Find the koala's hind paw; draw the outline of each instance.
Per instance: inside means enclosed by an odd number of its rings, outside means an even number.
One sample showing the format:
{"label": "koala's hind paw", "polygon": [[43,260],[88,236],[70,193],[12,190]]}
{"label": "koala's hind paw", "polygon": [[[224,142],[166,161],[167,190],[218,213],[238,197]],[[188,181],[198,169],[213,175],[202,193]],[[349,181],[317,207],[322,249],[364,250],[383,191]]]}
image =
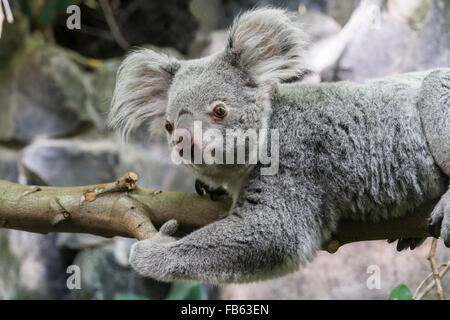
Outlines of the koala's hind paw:
{"label": "koala's hind paw", "polygon": [[446,247],[450,248],[450,188],[441,198],[431,214],[429,222],[429,231],[432,236],[436,238],[441,237],[444,241]]}
{"label": "koala's hind paw", "polygon": [[211,200],[216,200],[221,196],[227,194],[226,190],[222,187],[216,188],[212,188],[197,178],[195,181],[195,188],[197,193],[202,196],[206,194],[210,195]]}
{"label": "koala's hind paw", "polygon": [[[421,245],[426,239],[427,238],[407,238],[405,239],[399,239],[398,238],[397,247],[397,251],[401,251],[409,248],[412,250]],[[395,242],[397,239],[392,239],[388,240],[388,244],[389,243]]]}

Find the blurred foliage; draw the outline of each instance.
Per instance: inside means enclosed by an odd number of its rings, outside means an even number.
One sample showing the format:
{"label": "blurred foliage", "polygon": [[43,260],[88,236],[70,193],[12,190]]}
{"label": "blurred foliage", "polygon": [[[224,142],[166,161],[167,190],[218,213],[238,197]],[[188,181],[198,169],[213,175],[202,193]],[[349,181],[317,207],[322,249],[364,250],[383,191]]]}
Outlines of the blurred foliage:
{"label": "blurred foliage", "polygon": [[131,293],[119,293],[115,295],[114,300],[148,300],[150,299],[144,296]]}
{"label": "blurred foliage", "polygon": [[389,298],[389,300],[413,300],[413,294],[409,288],[404,284],[400,284],[391,291]]}
{"label": "blurred foliage", "polygon": [[203,285],[199,283],[191,282],[184,282],[178,281],[173,283],[167,296],[166,300],[207,300],[207,294],[205,289]]}
{"label": "blurred foliage", "polygon": [[[176,281],[172,283],[171,287],[165,299],[168,300],[207,300],[207,295],[206,291],[204,287],[201,283]],[[144,296],[131,293],[120,293],[115,295],[114,300],[150,300],[149,298]]]}
{"label": "blurred foliage", "polygon": [[[153,45],[161,47],[170,47],[184,54],[188,52],[189,47],[194,39],[199,24],[191,11],[189,5],[190,1],[180,0],[151,1],[145,0],[109,0],[102,6],[98,0],[15,0],[12,11],[21,11],[29,23],[31,30],[40,34],[47,41],[77,52],[84,56],[99,59],[107,59],[123,56],[129,47],[148,45]],[[81,29],[67,28],[67,22],[72,12],[67,13],[67,8],[72,5],[76,5],[80,8]]]}
{"label": "blurred foliage", "polygon": [[20,7],[23,13],[25,13],[31,21],[38,24],[40,27],[47,28],[51,26],[59,15],[66,13],[67,7],[73,4],[78,3],[81,1],[67,0],[19,0]]}

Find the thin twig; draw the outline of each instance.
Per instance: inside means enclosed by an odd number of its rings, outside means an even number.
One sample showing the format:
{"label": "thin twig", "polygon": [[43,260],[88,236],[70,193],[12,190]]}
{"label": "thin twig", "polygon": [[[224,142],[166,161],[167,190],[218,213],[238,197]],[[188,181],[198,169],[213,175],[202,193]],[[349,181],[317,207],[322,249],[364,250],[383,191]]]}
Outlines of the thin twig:
{"label": "thin twig", "polygon": [[[420,300],[429,292],[426,290],[422,290],[422,288],[427,281],[433,276],[433,274],[432,272],[426,276],[421,282],[417,288],[413,296],[413,299],[416,300]],[[435,283],[433,279],[433,282],[427,286],[427,290],[431,284],[431,288],[434,287]]]}
{"label": "thin twig", "polygon": [[[435,285],[435,283],[434,278],[432,282],[430,282],[424,289],[423,287],[428,280],[433,276],[432,272],[426,276],[424,280],[420,283],[414,294],[413,299],[416,300],[420,300],[425,296],[432,290]],[[441,280],[445,276],[450,269],[450,261],[443,263],[437,268],[439,269],[444,268],[439,274]]]}
{"label": "thin twig", "polygon": [[109,0],[100,0],[99,2],[102,9],[104,13],[106,21],[117,44],[125,51],[129,49],[130,45],[125,38],[122,33],[117,23],[112,9],[109,3]]}
{"label": "thin twig", "polygon": [[432,242],[430,251],[427,259],[430,261],[432,272],[435,282],[438,295],[441,300],[445,300],[445,298],[441,282],[441,278],[439,273],[438,270],[435,259],[435,255],[437,244],[438,239],[434,238]]}
{"label": "thin twig", "polygon": [[[439,273],[440,279],[442,280],[443,278],[447,273],[450,269],[450,260],[448,263],[444,263],[439,266],[439,269],[443,267],[444,267],[443,271]],[[424,291],[424,295],[428,294],[432,289],[435,285],[435,282],[433,281],[428,285]]]}

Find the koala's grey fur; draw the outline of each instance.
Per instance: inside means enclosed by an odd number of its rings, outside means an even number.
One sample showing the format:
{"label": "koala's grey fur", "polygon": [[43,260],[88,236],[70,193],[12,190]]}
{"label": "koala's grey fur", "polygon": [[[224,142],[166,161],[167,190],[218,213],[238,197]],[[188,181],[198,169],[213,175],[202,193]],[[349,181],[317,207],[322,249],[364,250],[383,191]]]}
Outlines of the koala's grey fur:
{"label": "koala's grey fur", "polygon": [[[148,50],[136,52],[125,60],[120,70],[111,112],[111,123],[128,131],[148,116],[159,118],[157,125],[161,126],[161,120],[169,119],[177,125],[180,110],[185,110],[207,127],[222,130],[229,128],[272,128],[280,130],[280,167],[277,175],[260,175],[260,165],[212,165],[191,169],[202,180],[214,186],[224,185],[236,201],[227,218],[201,228],[180,239],[171,236],[176,229],[176,222],[169,220],[155,237],[134,244],[130,258],[131,265],[142,275],[166,281],[181,279],[216,283],[252,281],[280,275],[297,269],[300,263],[307,263],[333,232],[340,217],[363,221],[374,221],[404,216],[428,200],[442,197],[433,214],[433,223],[442,223],[441,235],[450,246],[450,198],[448,189],[450,154],[450,69],[398,75],[361,84],[344,82],[329,84],[279,84],[283,80],[299,76],[302,70],[301,56],[304,36],[289,20],[285,12],[277,9],[259,9],[242,15],[232,26],[225,50],[209,57],[188,61],[178,61]],[[228,118],[220,125],[210,122],[204,111],[216,100],[225,101],[230,111]]]}

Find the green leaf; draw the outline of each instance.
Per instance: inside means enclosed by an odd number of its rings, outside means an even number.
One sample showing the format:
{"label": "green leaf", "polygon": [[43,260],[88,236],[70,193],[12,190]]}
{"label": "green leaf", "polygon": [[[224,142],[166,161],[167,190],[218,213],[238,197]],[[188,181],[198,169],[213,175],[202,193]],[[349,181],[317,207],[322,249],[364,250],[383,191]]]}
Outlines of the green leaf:
{"label": "green leaf", "polygon": [[404,284],[401,284],[399,285],[393,289],[389,297],[389,300],[411,300],[413,299],[413,295],[410,289]]}
{"label": "green leaf", "polygon": [[190,282],[184,282],[178,281],[173,283],[167,296],[165,300],[206,300],[207,296],[206,297],[206,292],[202,284],[198,283]]}
{"label": "green leaf", "polygon": [[132,293],[118,293],[114,295],[114,300],[148,300],[150,299],[144,296]]}

